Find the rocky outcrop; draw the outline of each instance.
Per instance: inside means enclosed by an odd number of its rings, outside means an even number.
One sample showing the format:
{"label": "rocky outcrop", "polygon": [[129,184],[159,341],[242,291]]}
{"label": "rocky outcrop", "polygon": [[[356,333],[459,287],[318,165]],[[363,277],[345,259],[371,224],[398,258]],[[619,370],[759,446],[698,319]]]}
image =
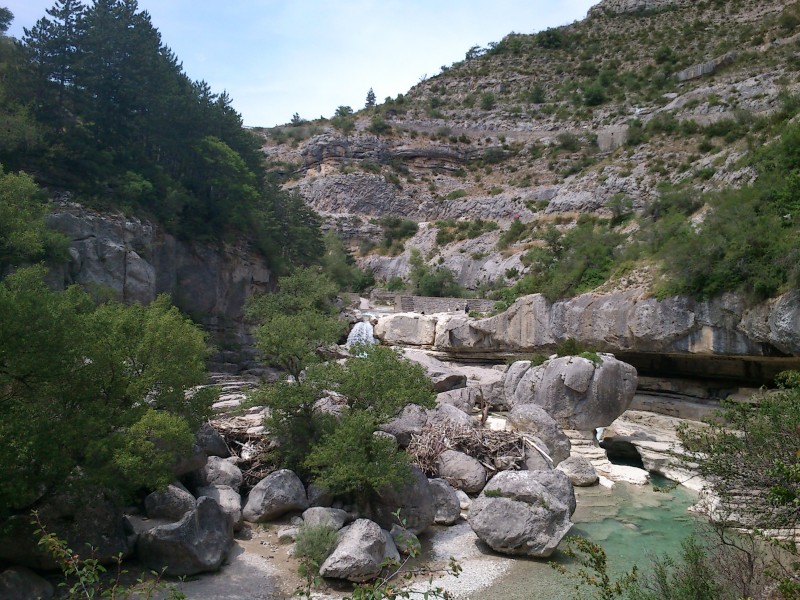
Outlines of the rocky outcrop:
{"label": "rocky outcrop", "polygon": [[433,524],[435,515],[434,500],[427,477],[416,467],[411,466],[412,476],[409,482],[401,486],[382,488],[378,493],[378,498],[369,506],[364,508],[365,516],[376,522],[382,527],[388,530],[398,522],[395,512],[399,509],[400,518],[406,529],[415,534],[420,534]]}
{"label": "rocky outcrop", "polygon": [[461,388],[466,387],[466,376],[432,356],[420,351],[406,349],[403,354],[408,359],[422,366],[425,370],[432,383],[434,391],[438,393]]}
{"label": "rocky outcrop", "polygon": [[574,486],[581,487],[587,487],[598,483],[599,477],[594,467],[588,459],[582,456],[571,456],[560,463],[557,467],[558,470],[564,472]]}
{"label": "rocky outcrop", "polygon": [[483,492],[472,504],[469,511],[468,522],[479,538],[495,551],[506,554],[539,557],[547,557],[551,555],[561,540],[571,528],[570,511],[565,498],[559,496],[561,490],[551,489],[538,480],[540,472],[524,471],[503,471],[494,477]]}
{"label": "rocky outcrop", "polygon": [[58,288],[73,284],[110,291],[117,299],[127,302],[150,303],[158,294],[167,293],[179,308],[201,323],[216,337],[215,341],[224,348],[250,340],[243,322],[244,302],[253,292],[266,290],[271,283],[272,275],[261,257],[242,244],[233,245],[223,244],[218,245],[180,241],[154,223],[118,213],[102,214],[73,203],[64,202],[55,204],[55,210],[47,219],[48,225],[69,238],[69,263],[52,271],[50,282]]}
{"label": "rocky outcrop", "polygon": [[[609,425],[629,407],[635,393],[637,382],[636,369],[608,354],[599,354],[596,362],[579,356],[570,356],[551,359],[541,365],[529,368],[518,381],[514,394],[514,407],[532,404],[541,407],[560,427],[585,431]],[[518,410],[517,416],[520,423],[524,420]]]}
{"label": "rocky outcrop", "polygon": [[691,0],[603,0],[589,10],[589,16],[596,16],[602,14],[616,14],[633,13],[660,10],[676,7],[691,5]]}
{"label": "rocky outcrop", "polygon": [[620,352],[771,356],[785,354],[800,356],[800,292],[793,291],[749,309],[742,298],[729,293],[708,301],[697,301],[684,297],[672,297],[664,300],[643,296],[637,291],[603,294],[587,293],[571,299],[552,302],[538,294],[521,297],[505,312],[490,318],[475,320],[458,317],[438,320],[435,348],[454,354],[472,354],[489,351],[549,351],[565,340],[574,339],[585,345],[600,347],[616,354]]}

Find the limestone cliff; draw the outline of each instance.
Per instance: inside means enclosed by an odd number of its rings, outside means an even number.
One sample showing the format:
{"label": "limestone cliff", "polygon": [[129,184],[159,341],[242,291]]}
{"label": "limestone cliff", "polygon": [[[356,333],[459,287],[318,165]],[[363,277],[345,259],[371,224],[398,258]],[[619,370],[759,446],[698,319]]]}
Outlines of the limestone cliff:
{"label": "limestone cliff", "polygon": [[57,202],[54,211],[47,219],[49,226],[69,237],[69,262],[51,271],[50,282],[56,287],[78,284],[88,289],[127,302],[150,303],[158,294],[167,293],[179,308],[211,332],[213,342],[222,352],[216,358],[225,362],[240,362],[239,350],[248,344],[249,338],[243,319],[244,302],[254,292],[267,290],[271,281],[271,273],[261,258],[244,244],[214,244],[179,240],[154,223],[118,213],[100,213],[70,202]]}

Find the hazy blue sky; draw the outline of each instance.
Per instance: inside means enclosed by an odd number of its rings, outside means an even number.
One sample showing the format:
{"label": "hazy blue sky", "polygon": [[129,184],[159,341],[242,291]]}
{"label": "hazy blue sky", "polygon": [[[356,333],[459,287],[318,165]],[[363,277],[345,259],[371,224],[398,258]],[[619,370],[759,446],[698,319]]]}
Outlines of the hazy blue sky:
{"label": "hazy blue sky", "polygon": [[[246,125],[270,126],[288,122],[295,111],[305,118],[330,117],[339,104],[362,108],[368,89],[372,86],[379,101],[406,91],[424,76],[439,73],[440,67],[462,59],[471,46],[497,41],[510,32],[528,33],[582,19],[595,0],[139,0],[139,8],[148,11],[165,44],[177,54],[190,78],[206,80],[215,92],[227,90]],[[16,17],[8,34],[22,38],[22,28],[32,26],[54,2],[50,0],[0,0]]]}

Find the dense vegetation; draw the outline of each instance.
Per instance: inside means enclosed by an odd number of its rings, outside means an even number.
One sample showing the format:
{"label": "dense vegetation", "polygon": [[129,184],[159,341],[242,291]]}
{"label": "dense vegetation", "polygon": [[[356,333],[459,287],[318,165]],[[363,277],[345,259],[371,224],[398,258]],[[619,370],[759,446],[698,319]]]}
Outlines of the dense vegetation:
{"label": "dense vegetation", "polygon": [[352,349],[352,357],[344,364],[321,361],[320,351],[338,341],[344,332],[345,323],[337,318],[333,302],[337,288],[327,276],[313,269],[300,269],[290,276],[282,278],[277,293],[264,295],[251,301],[248,315],[260,325],[256,328],[257,343],[268,363],[285,369],[294,379],[264,386],[253,400],[269,407],[271,412],[267,424],[276,446],[272,453],[274,463],[291,469],[335,494],[353,500],[365,502],[379,489],[404,482],[410,474],[408,460],[394,442],[373,434],[380,424],[391,419],[407,404],[432,405],[433,399],[431,384],[422,368],[403,359],[391,349],[379,345]]}
{"label": "dense vegetation", "polygon": [[45,285],[43,267],[23,268],[0,282],[0,401],[5,415],[0,426],[0,516],[30,507],[69,486],[97,485],[124,495],[170,483],[177,459],[191,450],[195,431],[205,417],[211,400],[210,391],[184,396],[187,388],[205,382],[205,336],[162,297],[147,307],[107,303],[97,307],[88,295],[74,287],[64,292],[50,291]]}
{"label": "dense vegetation", "polygon": [[296,196],[282,192],[266,176],[256,137],[242,127],[242,122],[227,93],[215,94],[204,81],[193,82],[184,74],[176,56],[162,42],[147,13],[138,10],[136,0],[97,0],[87,7],[76,0],[59,0],[20,42],[0,38],[0,104],[3,114],[4,134],[0,142],[0,161],[7,170],[25,170],[50,189],[70,192],[79,202],[103,209],[120,209],[150,216],[182,237],[222,241],[247,236],[267,257],[275,270],[316,261],[322,253],[318,217]]}

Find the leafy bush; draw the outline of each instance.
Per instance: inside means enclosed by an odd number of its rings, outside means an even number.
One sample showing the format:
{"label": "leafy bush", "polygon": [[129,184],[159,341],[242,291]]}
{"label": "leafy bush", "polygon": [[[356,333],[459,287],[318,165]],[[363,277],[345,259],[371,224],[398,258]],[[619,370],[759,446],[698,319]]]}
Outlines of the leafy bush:
{"label": "leafy bush", "polygon": [[208,390],[186,397],[187,389],[205,382],[206,336],[175,309],[163,295],[146,308],[140,305],[126,306],[111,301],[96,308],[88,296],[74,287],[64,292],[50,291],[44,283],[45,271],[40,267],[21,269],[0,282],[0,354],[3,364],[0,374],[0,387],[3,391],[4,418],[0,424],[0,517],[14,510],[24,510],[44,496],[56,493],[66,485],[101,486],[122,496],[144,487],[164,486],[174,478],[172,467],[178,457],[190,452],[194,432],[207,415],[215,391]]}
{"label": "leafy bush", "polygon": [[481,109],[486,110],[491,110],[495,107],[496,103],[496,98],[494,94],[490,92],[483,92],[480,97],[480,105]]}
{"label": "leafy bush", "polygon": [[454,200],[462,198],[467,196],[467,192],[462,189],[457,189],[448,193],[446,197],[449,200]]}
{"label": "leafy bush", "polygon": [[418,250],[413,249],[410,262],[411,266],[410,279],[416,294],[424,296],[445,297],[460,297],[464,295],[464,289],[458,283],[454,272],[446,267],[433,268],[424,261]]}
{"label": "leafy bush", "polygon": [[298,529],[293,555],[301,560],[300,571],[301,576],[308,578],[316,576],[321,565],[334,549],[337,541],[337,530],[329,525],[308,526],[304,524]]}
{"label": "leafy bush", "polygon": [[500,237],[497,244],[498,250],[504,250],[510,245],[522,239],[528,231],[525,225],[521,222],[519,218],[515,218],[507,231],[503,232]]}

